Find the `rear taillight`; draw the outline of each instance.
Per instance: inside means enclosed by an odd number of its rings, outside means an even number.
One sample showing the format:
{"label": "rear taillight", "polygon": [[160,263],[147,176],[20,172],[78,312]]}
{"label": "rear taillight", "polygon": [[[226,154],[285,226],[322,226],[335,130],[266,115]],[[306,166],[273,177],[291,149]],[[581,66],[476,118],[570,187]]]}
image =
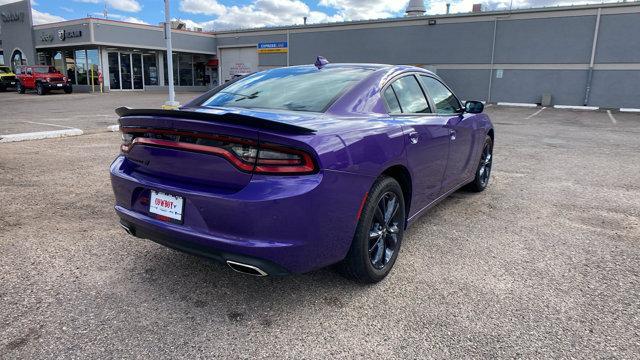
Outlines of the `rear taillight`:
{"label": "rear taillight", "polygon": [[121,150],[125,155],[136,145],[155,146],[216,155],[226,159],[239,169],[247,172],[284,175],[289,174],[296,175],[313,173],[317,171],[317,167],[311,155],[305,151],[275,144],[265,143],[258,143],[252,140],[220,135],[205,134],[181,131],[137,128],[123,128]]}
{"label": "rear taillight", "polygon": [[316,169],[312,157],[307,153],[301,150],[288,148],[273,144],[260,144],[259,149],[258,157],[254,171],[258,173],[277,173],[281,174],[288,173],[313,173]]}

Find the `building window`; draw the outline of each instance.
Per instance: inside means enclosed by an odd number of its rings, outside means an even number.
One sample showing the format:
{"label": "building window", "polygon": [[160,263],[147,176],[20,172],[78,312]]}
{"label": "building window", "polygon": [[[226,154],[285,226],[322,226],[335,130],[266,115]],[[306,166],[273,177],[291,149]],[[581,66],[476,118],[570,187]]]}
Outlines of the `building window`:
{"label": "building window", "polygon": [[114,90],[116,89],[120,90],[120,79],[119,60],[119,56],[117,52],[108,52],[108,65],[109,73],[110,89]]}
{"label": "building window", "polygon": [[63,56],[66,68],[66,73],[69,80],[72,84],[76,84],[76,71],[75,73],[76,67],[73,52],[69,50],[65,50],[63,53]]}
{"label": "building window", "polygon": [[16,67],[26,64],[26,60],[23,56],[22,52],[19,50],[15,50],[11,58],[11,65],[14,71],[15,71]]}
{"label": "building window", "polygon": [[156,59],[156,54],[143,54],[144,72],[144,85],[149,86],[158,86],[158,69]]}
{"label": "building window", "polygon": [[52,65],[59,71],[64,74],[65,72],[65,68],[63,58],[63,54],[60,52],[56,52],[52,58],[53,61]]}
{"label": "building window", "polygon": [[180,86],[193,86],[193,56],[189,54],[179,54],[179,70]]}
{"label": "building window", "polygon": [[208,85],[209,81],[207,81],[206,76],[206,66],[208,61],[208,57],[204,55],[194,55],[193,58],[194,66],[193,64],[194,72],[194,86],[204,86]]}
{"label": "building window", "polygon": [[4,55],[1,51],[0,53],[0,65],[5,65],[4,59]]}
{"label": "building window", "polygon": [[89,79],[89,85],[99,86],[99,74],[100,64],[99,53],[97,49],[90,49],[86,51],[87,55],[88,70],[87,71]]}
{"label": "building window", "polygon": [[87,63],[86,54],[85,50],[76,50],[75,53],[75,61],[77,77],[76,78],[78,85],[88,85],[87,67]]}

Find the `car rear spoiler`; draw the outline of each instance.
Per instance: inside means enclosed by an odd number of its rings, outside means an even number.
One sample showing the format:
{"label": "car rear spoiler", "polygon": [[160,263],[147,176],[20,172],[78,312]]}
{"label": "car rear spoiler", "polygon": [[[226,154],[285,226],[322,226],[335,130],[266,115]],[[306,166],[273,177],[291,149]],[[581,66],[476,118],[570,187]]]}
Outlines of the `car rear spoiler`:
{"label": "car rear spoiler", "polygon": [[267,119],[251,116],[233,113],[219,114],[215,114],[185,110],[144,109],[134,109],[127,107],[118,107],[115,111],[118,116],[123,117],[145,116],[158,117],[162,117],[208,121],[213,121],[230,124],[247,126],[267,130],[273,130],[295,134],[314,134],[316,130],[308,128]]}

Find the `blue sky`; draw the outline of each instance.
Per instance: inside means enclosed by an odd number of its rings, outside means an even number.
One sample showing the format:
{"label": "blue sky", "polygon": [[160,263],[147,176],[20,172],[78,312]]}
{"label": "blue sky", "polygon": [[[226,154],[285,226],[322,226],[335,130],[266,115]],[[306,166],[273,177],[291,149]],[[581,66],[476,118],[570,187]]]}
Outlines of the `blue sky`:
{"label": "blue sky", "polygon": [[[178,18],[186,22],[189,27],[202,27],[207,31],[295,24],[301,24],[305,15],[310,23],[395,17],[402,16],[409,0],[171,0],[172,18]],[[106,3],[109,19],[152,24],[157,24],[164,19],[164,0],[32,0],[35,23],[47,23],[90,16],[101,17]],[[469,12],[473,3],[483,3],[485,10],[505,9],[510,6],[511,0],[426,0],[425,4],[429,14],[441,14],[445,12],[447,2],[452,4],[452,12]],[[601,2],[597,0],[513,0],[513,8],[552,6]],[[0,0],[0,4],[16,1],[17,0]]]}

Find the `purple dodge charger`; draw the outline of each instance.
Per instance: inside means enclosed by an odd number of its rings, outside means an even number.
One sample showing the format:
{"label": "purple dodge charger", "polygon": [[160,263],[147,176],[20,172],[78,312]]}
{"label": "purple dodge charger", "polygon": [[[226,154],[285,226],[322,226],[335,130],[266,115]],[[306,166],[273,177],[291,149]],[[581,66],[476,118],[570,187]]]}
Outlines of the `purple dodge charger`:
{"label": "purple dodge charger", "polygon": [[405,229],[435,204],[462,186],[478,193],[487,187],[491,173],[494,130],[481,102],[469,101],[462,105],[450,89],[433,73],[417,67],[368,64],[328,64],[322,61],[314,65],[274,69],[242,77],[215,89],[176,110],[158,110],[121,108],[117,109],[122,136],[121,154],[111,165],[111,179],[116,201],[115,209],[125,230],[131,235],[148,239],[172,248],[224,262],[236,271],[259,276],[300,273],[336,264],[343,274],[358,281],[372,283],[382,280],[390,271],[397,259]]}

